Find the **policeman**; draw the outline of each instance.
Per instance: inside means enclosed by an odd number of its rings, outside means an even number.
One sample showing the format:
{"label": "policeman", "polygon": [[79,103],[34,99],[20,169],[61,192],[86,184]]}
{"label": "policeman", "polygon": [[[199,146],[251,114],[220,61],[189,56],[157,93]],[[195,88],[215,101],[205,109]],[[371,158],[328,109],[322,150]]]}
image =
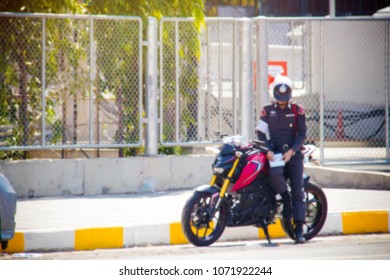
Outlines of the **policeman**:
{"label": "policeman", "polygon": [[[304,201],[303,182],[303,156],[300,150],[306,139],[306,120],[304,108],[290,101],[292,93],[292,82],[288,77],[279,75],[275,78],[273,86],[273,94],[275,101],[269,105],[264,106],[261,111],[261,115],[259,123],[256,129],[259,140],[264,141],[269,149],[267,153],[267,157],[270,161],[274,160],[274,154],[281,153],[285,165],[277,167],[270,168],[270,174],[271,182],[275,192],[281,195],[283,203],[283,219],[291,219],[292,214],[295,226],[295,239],[296,243],[304,243],[305,239],[303,235],[303,226],[305,218],[306,205]],[[287,190],[286,177],[290,178],[291,194],[291,198]]]}

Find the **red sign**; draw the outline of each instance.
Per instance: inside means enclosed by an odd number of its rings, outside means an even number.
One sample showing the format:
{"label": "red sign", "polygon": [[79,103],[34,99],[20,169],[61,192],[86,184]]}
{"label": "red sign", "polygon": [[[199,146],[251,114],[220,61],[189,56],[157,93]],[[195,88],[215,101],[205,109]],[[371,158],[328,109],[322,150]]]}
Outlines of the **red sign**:
{"label": "red sign", "polygon": [[281,74],[284,76],[288,76],[287,67],[287,62],[285,61],[269,61],[268,66],[268,81],[270,85],[273,82],[276,75]]}
{"label": "red sign", "polygon": [[[279,74],[281,74],[285,76],[288,76],[287,69],[287,62],[285,61],[269,61],[268,64],[268,81],[269,85],[274,81],[274,77]],[[257,67],[256,62],[253,62],[254,72],[254,88],[256,91],[256,83]]]}

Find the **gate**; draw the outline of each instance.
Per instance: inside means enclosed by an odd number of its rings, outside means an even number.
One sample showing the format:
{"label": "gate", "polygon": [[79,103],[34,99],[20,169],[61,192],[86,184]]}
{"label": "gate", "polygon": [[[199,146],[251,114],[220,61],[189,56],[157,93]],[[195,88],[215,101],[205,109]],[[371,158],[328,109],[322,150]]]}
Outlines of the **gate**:
{"label": "gate", "polygon": [[389,109],[389,20],[369,18],[342,18],[312,19],[268,19],[268,33],[269,61],[285,61],[288,65],[288,74],[294,82],[294,98],[305,107],[307,116],[308,134],[308,141],[315,143],[321,148],[321,163],[365,161],[388,159],[389,137],[388,133]]}
{"label": "gate", "polygon": [[[227,134],[231,135],[243,133],[241,122],[246,115],[253,116],[252,90],[253,73],[251,65],[252,48],[250,44],[242,44],[252,36],[251,27],[251,22],[234,19],[207,19],[205,29],[199,34],[193,24],[193,20],[185,19],[163,18],[160,25],[160,40],[161,44],[160,53],[160,140],[165,146],[176,145],[206,145],[220,139],[220,134]],[[252,138],[253,133],[248,133],[247,137]],[[249,84],[249,89],[243,88]],[[251,101],[245,100],[245,96]],[[243,107],[246,101],[247,107]],[[243,83],[242,79],[247,79]]]}
{"label": "gate", "polygon": [[143,73],[142,50],[142,22],[140,18],[124,17],[49,15],[1,14],[0,19],[1,48],[0,72],[1,88],[1,119],[0,150],[30,150],[80,148],[107,148],[137,146],[142,145],[142,81]]}
{"label": "gate", "polygon": [[105,148],[144,147],[146,155],[157,155],[158,143],[164,146],[201,146],[210,145],[220,138],[220,134],[242,134],[248,141],[255,137],[254,128],[259,116],[259,109],[273,98],[268,86],[276,73],[287,74],[293,81],[293,99],[305,106],[308,126],[307,141],[320,147],[320,160],[322,164],[336,162],[389,161],[389,68],[390,64],[389,45],[389,20],[377,18],[218,18],[207,18],[205,28],[199,32],[194,26],[192,18],[164,18],[159,21],[150,17],[147,27],[147,39],[143,38],[142,20],[136,17],[0,14],[0,151],[90,148],[95,149]]}

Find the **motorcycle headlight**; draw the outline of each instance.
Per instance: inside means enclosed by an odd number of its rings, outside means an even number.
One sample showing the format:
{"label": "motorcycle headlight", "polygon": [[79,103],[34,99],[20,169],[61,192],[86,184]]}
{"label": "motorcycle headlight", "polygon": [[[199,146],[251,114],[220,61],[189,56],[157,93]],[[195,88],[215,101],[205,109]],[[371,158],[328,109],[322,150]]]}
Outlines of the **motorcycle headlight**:
{"label": "motorcycle headlight", "polygon": [[213,171],[218,174],[222,174],[224,170],[223,168],[219,167],[213,167]]}

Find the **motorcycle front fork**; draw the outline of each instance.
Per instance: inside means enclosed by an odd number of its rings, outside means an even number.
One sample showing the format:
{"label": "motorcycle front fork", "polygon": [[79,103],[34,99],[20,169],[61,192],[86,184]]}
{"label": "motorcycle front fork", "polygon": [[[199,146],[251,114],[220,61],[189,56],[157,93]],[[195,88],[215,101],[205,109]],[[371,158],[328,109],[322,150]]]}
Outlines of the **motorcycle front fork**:
{"label": "motorcycle front fork", "polygon": [[[214,207],[212,207],[211,217],[214,217],[218,209],[219,209],[223,199],[224,199],[227,189],[231,181],[231,179],[236,169],[240,159],[240,157],[237,157],[234,163],[232,168],[229,172],[227,177],[225,178],[219,193],[219,196],[217,201]],[[210,186],[213,186],[216,182],[217,176],[215,175],[213,175],[211,180],[210,182]]]}

